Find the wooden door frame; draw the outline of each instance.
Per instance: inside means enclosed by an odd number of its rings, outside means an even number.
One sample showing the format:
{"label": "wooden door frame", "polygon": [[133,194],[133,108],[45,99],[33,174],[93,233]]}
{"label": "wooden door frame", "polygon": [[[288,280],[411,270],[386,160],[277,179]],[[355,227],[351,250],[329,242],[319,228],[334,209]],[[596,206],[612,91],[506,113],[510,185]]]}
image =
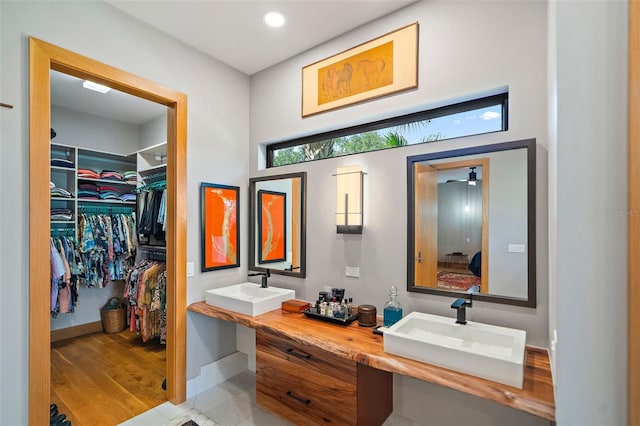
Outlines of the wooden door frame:
{"label": "wooden door frame", "polygon": [[634,1],[629,1],[629,48],[628,58],[629,62],[628,89],[628,180],[629,184],[628,193],[628,290],[627,304],[628,308],[628,373],[628,424],[632,426],[640,426],[640,334],[638,330],[640,326],[640,264],[638,260],[640,256],[640,107],[640,2]]}
{"label": "wooden door frame", "polygon": [[84,79],[89,79],[129,94],[167,106],[167,236],[167,399],[175,404],[186,400],[186,175],[187,95],[35,38],[30,37],[29,126],[30,135],[29,174],[29,425],[48,425],[51,386],[50,357],[50,313],[49,298],[44,296],[50,293],[50,264],[42,261],[49,258],[48,236],[50,227],[49,219],[50,141],[50,69]]}
{"label": "wooden door frame", "polygon": [[437,174],[438,170],[430,164],[415,163],[414,180],[415,184],[414,199],[414,210],[413,214],[415,219],[414,234],[414,285],[430,286],[437,287],[438,257],[438,214],[437,203],[438,191]]}
{"label": "wooden door frame", "polygon": [[481,293],[489,294],[489,284],[488,279],[489,271],[488,267],[489,259],[489,204],[489,189],[490,157],[482,157],[468,160],[464,160],[429,164],[430,167],[439,171],[461,168],[468,168],[473,166],[482,168],[482,226],[481,248],[482,252],[481,263]]}

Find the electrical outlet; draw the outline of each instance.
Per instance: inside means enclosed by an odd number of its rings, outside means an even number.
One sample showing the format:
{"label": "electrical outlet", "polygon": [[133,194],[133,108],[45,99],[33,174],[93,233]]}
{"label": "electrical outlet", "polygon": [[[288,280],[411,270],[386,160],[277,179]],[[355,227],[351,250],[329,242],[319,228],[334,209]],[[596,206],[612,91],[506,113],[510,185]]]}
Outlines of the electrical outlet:
{"label": "electrical outlet", "polygon": [[345,273],[347,277],[359,277],[359,267],[349,267],[347,266],[345,270]]}

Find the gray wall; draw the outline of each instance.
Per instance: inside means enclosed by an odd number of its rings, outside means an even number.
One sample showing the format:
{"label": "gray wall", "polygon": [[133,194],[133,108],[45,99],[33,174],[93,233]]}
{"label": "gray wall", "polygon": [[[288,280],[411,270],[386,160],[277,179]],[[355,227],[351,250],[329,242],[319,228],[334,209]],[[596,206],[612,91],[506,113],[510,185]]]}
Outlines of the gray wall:
{"label": "gray wall", "polygon": [[137,149],[141,149],[160,144],[167,141],[167,119],[166,114],[149,121],[140,126],[139,131],[140,131],[139,146]]}
{"label": "gray wall", "polygon": [[469,262],[476,252],[482,250],[482,180],[478,180],[476,186],[471,186],[466,182],[459,181],[438,183],[438,195],[437,205],[438,213],[438,227],[437,232],[438,262],[445,262],[447,259],[446,254],[456,252],[462,252],[467,255]]}
{"label": "gray wall", "polygon": [[[527,205],[527,185],[526,154],[525,150],[513,150],[496,153],[491,156],[490,170],[489,237],[489,288],[491,293],[526,299],[527,293],[527,287],[521,283],[527,281],[528,264],[527,217],[528,212]],[[508,251],[508,244],[525,244],[525,253],[514,253]]]}
{"label": "gray wall", "polygon": [[[28,365],[28,253],[28,172],[29,135],[28,130],[28,35],[33,36],[186,93],[188,97],[187,255],[199,271],[200,244],[199,235],[199,183],[202,181],[241,186],[242,207],[247,206],[246,187],[248,181],[249,107],[249,81],[248,77],[160,32],[102,2],[17,2],[1,1],[0,6],[1,101],[15,105],[13,110],[1,109],[0,181],[11,182],[11,187],[1,189],[0,218],[0,268],[2,272],[0,290],[0,425],[27,425]],[[235,350],[235,327],[195,318],[190,313],[187,323],[187,343],[188,377],[197,376],[200,366]],[[246,280],[246,265],[242,267],[219,272],[199,273],[187,280],[188,302],[201,299],[205,289]],[[241,209],[241,221],[246,224],[247,208]],[[246,244],[242,244],[242,258],[246,260]]]}
{"label": "gray wall", "polygon": [[[538,284],[538,305],[536,309],[479,303],[468,313],[472,320],[518,328],[527,330],[527,343],[544,347],[548,346],[548,326],[546,158],[547,137],[546,58],[546,4],[541,2],[435,2],[417,3],[252,76],[250,171],[252,176],[305,170],[308,174],[307,279],[299,280],[280,276],[272,278],[273,284],[295,288],[297,297],[313,300],[324,285],[345,287],[358,303],[372,303],[381,311],[390,286],[394,285],[400,289],[399,299],[406,312],[416,310],[449,316],[455,315],[450,308],[451,298],[406,292],[406,157],[410,155],[536,137],[538,145]],[[510,87],[509,131],[352,156],[264,170],[264,144],[334,129],[440,105],[505,86]],[[302,119],[300,115],[300,71],[304,66],[417,20],[420,24],[419,89]],[[336,167],[360,163],[365,171],[364,230],[362,235],[342,235],[334,233],[335,185]],[[420,392],[412,392],[403,377],[395,377],[396,410],[419,423],[429,423],[429,413],[440,409],[437,403],[445,389],[417,382]],[[476,414],[488,424],[513,423],[500,405],[483,402]],[[360,278],[345,278],[345,266],[360,266]],[[454,417],[441,424],[460,424]]]}
{"label": "gray wall", "polygon": [[557,329],[556,378],[557,419],[559,425],[620,425],[627,424],[627,217],[627,95],[628,1],[605,1],[583,2],[561,1],[551,5],[550,25],[557,49],[551,68],[552,84],[557,86],[557,98],[549,98],[552,108],[557,108],[557,125],[552,126],[553,178],[550,182],[551,194],[555,197],[551,217],[557,216],[557,233],[552,253],[558,253],[552,277],[554,284],[552,298],[557,306],[550,330]]}

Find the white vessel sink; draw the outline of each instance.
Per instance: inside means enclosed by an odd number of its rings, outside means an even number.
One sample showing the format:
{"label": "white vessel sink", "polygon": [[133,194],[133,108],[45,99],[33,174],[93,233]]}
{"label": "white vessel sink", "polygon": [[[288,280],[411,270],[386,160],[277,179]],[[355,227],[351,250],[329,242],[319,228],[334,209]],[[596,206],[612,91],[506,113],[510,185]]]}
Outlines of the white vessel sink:
{"label": "white vessel sink", "polygon": [[258,284],[246,282],[225,287],[207,290],[205,293],[205,300],[207,304],[236,312],[244,315],[255,316],[280,308],[283,301],[295,298],[295,291],[291,290],[274,287],[263,288]]}
{"label": "white vessel sink", "polygon": [[384,332],[384,351],[396,355],[435,365],[523,389],[526,331],[490,325],[468,321],[465,325],[457,324],[453,318],[439,316],[416,312],[412,312]]}

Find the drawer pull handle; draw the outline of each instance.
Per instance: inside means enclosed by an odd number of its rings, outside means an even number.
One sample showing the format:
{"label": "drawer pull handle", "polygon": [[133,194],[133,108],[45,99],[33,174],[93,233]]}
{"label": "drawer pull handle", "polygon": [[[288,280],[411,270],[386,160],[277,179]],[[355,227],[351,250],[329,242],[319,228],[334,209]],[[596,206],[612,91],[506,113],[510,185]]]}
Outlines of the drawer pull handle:
{"label": "drawer pull handle", "polygon": [[311,358],[311,355],[305,353],[297,352],[292,348],[290,348],[285,351],[289,354],[298,357],[298,358],[309,359]]}
{"label": "drawer pull handle", "polygon": [[311,401],[309,399],[305,399],[295,396],[291,391],[287,391],[286,395],[291,398],[297,401],[306,405],[309,405]]}

